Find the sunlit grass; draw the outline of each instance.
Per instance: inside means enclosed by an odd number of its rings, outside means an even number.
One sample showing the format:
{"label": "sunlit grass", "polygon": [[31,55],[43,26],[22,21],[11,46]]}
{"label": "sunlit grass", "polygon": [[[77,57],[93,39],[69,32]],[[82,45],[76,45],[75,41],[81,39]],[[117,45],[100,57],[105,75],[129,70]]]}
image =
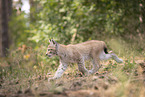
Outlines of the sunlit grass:
{"label": "sunlit grass", "polygon": [[[45,56],[45,51],[40,50],[45,47],[43,47],[37,50],[34,50],[31,48],[24,51],[20,50],[16,50],[12,52],[11,53],[8,57],[4,59],[0,59],[0,88],[6,93],[8,92],[13,93],[17,93],[18,91],[22,91],[23,93],[28,89],[32,89],[33,91],[36,95],[37,96],[38,91],[42,92],[46,91],[54,93],[64,92],[64,90],[70,91],[73,90],[80,90],[85,89],[89,90],[90,89],[94,89],[98,88],[98,90],[95,90],[101,92],[103,88],[104,94],[101,96],[108,95],[119,97],[123,96],[124,97],[129,97],[133,95],[136,97],[138,96],[143,97],[144,93],[143,76],[142,74],[143,70],[140,66],[139,63],[145,62],[144,61],[144,56],[145,55],[133,53],[136,51],[130,52],[134,49],[129,50],[130,46],[120,40],[116,41],[112,40],[108,42],[111,48],[118,56],[124,60],[124,63],[119,64],[112,60],[109,60],[101,62],[102,66],[99,71],[95,74],[85,77],[87,76],[80,75],[82,74],[78,71],[78,67],[77,64],[70,65],[61,78],[57,80],[52,82],[48,82],[47,79],[55,74],[59,64],[58,57],[53,57],[55,58],[50,59]],[[86,61],[86,68],[91,69],[90,63]]]}

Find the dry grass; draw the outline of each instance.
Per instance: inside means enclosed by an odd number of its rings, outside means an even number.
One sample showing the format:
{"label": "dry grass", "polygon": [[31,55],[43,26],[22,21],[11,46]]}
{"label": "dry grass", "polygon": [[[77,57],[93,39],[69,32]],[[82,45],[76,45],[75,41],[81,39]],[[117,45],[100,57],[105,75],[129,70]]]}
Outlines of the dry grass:
{"label": "dry grass", "polygon": [[[38,50],[32,50],[32,48],[30,48],[24,49],[25,46],[22,47],[17,49],[18,50],[13,51],[9,57],[4,59],[0,59],[0,96],[15,96],[19,97],[24,96],[38,96],[36,97],[43,96],[50,96],[55,97],[59,96],[66,97],[145,97],[145,64],[144,53],[140,54],[141,55],[133,53],[134,51],[129,55],[131,51],[125,48],[125,45],[127,48],[127,44],[125,42],[122,46],[121,41],[116,41],[110,46],[114,47],[115,46],[119,48],[113,48],[113,51],[118,51],[115,49],[121,48],[121,51],[117,54],[122,57],[125,63],[119,64],[112,60],[102,62],[103,65],[97,73],[93,75],[88,76],[84,76],[79,72],[76,64],[72,65],[69,66],[69,67],[64,74],[63,77],[57,80],[49,82],[47,80],[48,78],[53,76],[58,66],[58,58],[48,59],[46,59],[48,58],[43,56],[45,52],[41,50],[41,49],[45,49],[42,47]],[[87,61],[87,65],[86,67],[90,69],[91,67]]]}

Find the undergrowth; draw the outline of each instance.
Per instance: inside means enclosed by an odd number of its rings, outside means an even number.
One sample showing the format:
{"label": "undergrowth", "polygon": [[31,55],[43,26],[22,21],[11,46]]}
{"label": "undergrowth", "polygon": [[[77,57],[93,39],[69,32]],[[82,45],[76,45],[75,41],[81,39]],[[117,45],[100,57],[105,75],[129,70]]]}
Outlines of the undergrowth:
{"label": "undergrowth", "polygon": [[[112,60],[105,61],[101,62],[102,66],[98,72],[97,72],[93,75],[87,76],[89,77],[84,76],[79,72],[76,64],[70,65],[68,69],[67,69],[62,77],[62,78],[52,82],[48,82],[47,80],[48,78],[53,76],[59,64],[58,56],[51,59],[47,58],[45,55],[46,48],[43,46],[39,48],[41,49],[33,49],[24,45],[13,51],[11,51],[11,54],[6,58],[1,58],[0,61],[0,93],[5,93],[3,94],[7,95],[7,93],[11,93],[15,94],[21,91],[24,93],[30,88],[35,96],[39,95],[38,91],[39,89],[39,92],[49,92],[54,93],[54,94],[59,92],[60,94],[65,91],[72,91],[84,90],[88,90],[92,89],[102,92],[102,86],[105,92],[106,93],[100,95],[100,96],[107,95],[111,95],[110,97],[114,96],[119,97],[123,96],[127,97],[129,96],[131,97],[133,93],[135,97],[139,96],[141,97],[145,96],[143,91],[144,87],[144,77],[143,73],[144,69],[138,65],[144,62],[144,56],[143,52],[141,55],[134,53],[133,55],[134,50],[131,55],[129,48],[126,43],[122,44],[120,44],[121,40],[112,42],[113,41],[108,41],[112,50],[116,53],[117,49],[119,52],[116,54],[124,60],[124,62],[120,64],[119,64]],[[90,69],[91,68],[89,63],[86,63],[86,67]],[[113,43],[111,45],[110,42],[111,42]]]}

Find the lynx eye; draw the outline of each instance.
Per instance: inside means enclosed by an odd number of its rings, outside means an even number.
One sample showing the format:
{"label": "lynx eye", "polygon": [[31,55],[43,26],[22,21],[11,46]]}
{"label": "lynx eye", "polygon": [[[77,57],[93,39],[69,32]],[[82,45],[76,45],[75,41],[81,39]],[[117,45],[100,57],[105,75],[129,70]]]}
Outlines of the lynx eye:
{"label": "lynx eye", "polygon": [[48,49],[48,51],[54,50],[52,49]]}

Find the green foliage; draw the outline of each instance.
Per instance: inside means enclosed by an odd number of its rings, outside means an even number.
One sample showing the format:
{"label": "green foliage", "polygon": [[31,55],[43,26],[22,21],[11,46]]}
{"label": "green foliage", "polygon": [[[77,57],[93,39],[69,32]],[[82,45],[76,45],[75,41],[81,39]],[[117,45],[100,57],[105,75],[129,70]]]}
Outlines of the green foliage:
{"label": "green foliage", "polygon": [[[17,12],[19,11],[14,11],[10,23],[9,22],[13,43],[15,43],[17,47],[18,46],[24,44],[32,44],[34,48],[39,48],[40,45],[46,46],[48,44],[48,40],[53,38],[54,39],[59,42],[63,44],[76,43],[94,39],[101,40],[108,42],[108,44],[115,47],[114,51],[116,52],[120,51],[123,56],[125,52],[126,54],[126,47],[128,42],[132,42],[133,38],[132,39],[132,35],[137,35],[138,33],[142,33],[138,25],[145,25],[140,23],[139,18],[140,15],[143,15],[138,2],[134,1],[134,0],[130,2],[131,1],[124,0],[126,1],[102,0],[90,0],[92,1],[84,0],[49,0],[34,0],[34,6],[31,6],[30,14],[26,14],[20,10],[19,9],[20,13]],[[139,45],[138,51],[142,52],[144,50],[143,46],[144,42],[142,44],[141,41],[138,45]],[[137,42],[138,42],[145,37],[141,36]],[[117,37],[115,40],[110,40],[115,37]],[[118,37],[122,38],[117,41],[116,41]],[[137,45],[134,45],[134,47],[129,47],[132,48],[131,50]],[[131,22],[136,21],[135,24]],[[124,37],[127,37],[125,41]],[[143,2],[139,2],[141,3],[143,4]],[[117,45],[118,43],[119,41],[119,45]]]}
{"label": "green foliage", "polygon": [[[31,28],[30,32],[33,33],[33,37],[30,39],[35,41],[36,42],[47,42],[49,38],[53,38],[58,41],[60,41],[63,43],[79,42],[84,41],[90,39],[95,39],[101,35],[122,35],[127,32],[125,32],[124,21],[121,20],[127,18],[124,14],[126,10],[121,6],[119,7],[117,6],[123,3],[118,1],[102,0],[98,1],[94,0],[90,1],[84,0],[85,1],[79,0],[74,0],[70,1],[66,0],[42,0],[39,2],[42,7],[43,5],[43,9],[40,9],[39,13],[37,15],[37,19],[36,23],[31,25],[32,30]],[[125,2],[128,3],[130,2]]]}
{"label": "green foliage", "polygon": [[11,21],[9,22],[10,34],[12,37],[10,37],[12,41],[10,42],[15,46],[19,46],[26,43],[28,41],[28,37],[30,37],[30,33],[27,32],[29,28],[29,22],[27,17],[29,17],[23,12],[20,11],[22,10],[16,11],[18,10],[13,10],[13,15],[11,17]]}

